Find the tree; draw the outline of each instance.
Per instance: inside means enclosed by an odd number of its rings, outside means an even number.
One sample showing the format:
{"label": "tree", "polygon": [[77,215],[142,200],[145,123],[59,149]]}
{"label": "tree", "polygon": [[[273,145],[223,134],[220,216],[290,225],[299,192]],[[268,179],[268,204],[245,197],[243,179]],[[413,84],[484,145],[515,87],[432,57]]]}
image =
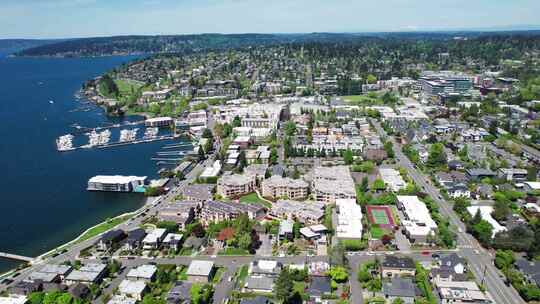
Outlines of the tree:
{"label": "tree", "polygon": [[473,225],[472,228],[472,234],[478,239],[480,243],[485,244],[489,244],[491,240],[492,236],[493,228],[490,223],[484,220],[482,220],[478,223]]}
{"label": "tree", "polygon": [[243,249],[245,250],[249,250],[250,246],[251,248],[252,239],[250,234],[246,233],[243,233],[237,237],[238,242],[237,240],[238,247]]}
{"label": "tree", "polygon": [[445,152],[444,151],[444,147],[441,143],[438,143],[431,145],[429,152],[427,163],[427,165],[431,167],[435,167],[446,164],[447,160],[447,157]]}
{"label": "tree", "polygon": [[392,302],[392,304],[404,304],[404,303],[403,299],[399,298],[395,298]]}
{"label": "tree", "polygon": [[233,128],[240,127],[241,127],[241,120],[239,116],[235,116],[232,122],[232,126]]}
{"label": "tree", "polygon": [[198,160],[201,161],[205,159],[206,158],[204,150],[202,146],[203,145],[199,145],[198,150]]}
{"label": "tree", "polygon": [[194,283],[190,289],[191,303],[196,304],[207,304],[211,303],[211,301],[213,294],[213,288],[211,284],[206,284]]}
{"label": "tree", "polygon": [[381,179],[376,179],[373,183],[372,188],[376,191],[384,191],[386,188],[386,186],[383,180]]}
{"label": "tree", "polygon": [[494,263],[497,268],[505,270],[512,266],[515,260],[513,253],[511,250],[497,250],[496,253]]}
{"label": "tree", "polygon": [[348,279],[348,275],[347,271],[344,267],[336,266],[335,267],[331,267],[329,271],[328,270],[328,274],[332,279],[333,280],[339,283],[342,283],[347,281]]}
{"label": "tree", "polygon": [[343,157],[345,164],[350,165],[353,163],[354,159],[354,155],[352,151],[353,150],[348,149],[344,151],[343,156]]}
{"label": "tree", "polygon": [[496,200],[494,206],[492,214],[491,214],[495,220],[500,221],[505,220],[510,213],[512,212],[509,205],[506,201],[502,200]]}
{"label": "tree", "polygon": [[394,158],[395,156],[393,148],[393,143],[390,141],[388,141],[384,143],[384,149],[386,153],[389,158]]}
{"label": "tree", "polygon": [[275,297],[283,302],[286,302],[292,297],[293,293],[293,281],[290,275],[288,268],[284,268],[280,273],[276,281],[274,287]]}
{"label": "tree", "polygon": [[366,177],[365,175],[362,179],[360,186],[360,190],[363,192],[367,192],[369,187],[369,183],[367,175]]}
{"label": "tree", "polygon": [[34,292],[28,295],[28,304],[42,304],[45,294],[42,292]]}
{"label": "tree", "polygon": [[278,152],[276,148],[274,147],[273,147],[270,152],[270,163],[273,165],[277,164],[278,160]]}
{"label": "tree", "polygon": [[292,121],[288,121],[284,126],[284,133],[288,136],[293,136],[296,132],[296,124]]}
{"label": "tree", "polygon": [[369,74],[366,78],[366,82],[369,84],[375,84],[377,81],[377,77],[371,74]]}

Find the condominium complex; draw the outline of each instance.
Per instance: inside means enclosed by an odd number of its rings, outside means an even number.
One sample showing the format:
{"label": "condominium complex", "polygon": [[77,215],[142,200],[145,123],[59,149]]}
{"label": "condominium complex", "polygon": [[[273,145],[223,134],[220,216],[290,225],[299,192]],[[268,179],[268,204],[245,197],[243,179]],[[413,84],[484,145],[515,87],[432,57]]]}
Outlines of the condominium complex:
{"label": "condominium complex", "polygon": [[264,197],[275,198],[279,198],[300,199],[304,198],[308,195],[309,185],[308,183],[300,179],[284,178],[280,176],[275,175],[270,178],[263,181],[262,184],[262,194]]}
{"label": "condominium complex", "polygon": [[302,202],[290,200],[278,200],[276,203],[272,204],[272,208],[269,210],[269,214],[275,217],[283,218],[288,219],[295,219],[302,223],[309,224],[316,224],[320,222],[324,215],[324,210],[325,204],[316,202]]}
{"label": "condominium complex", "polygon": [[429,235],[434,235],[437,228],[437,225],[431,217],[430,213],[425,204],[416,196],[397,196],[398,203],[397,206],[403,213],[406,219],[401,222],[405,232],[405,233],[411,242],[426,243]]}
{"label": "condominium complex", "polygon": [[355,185],[350,173],[348,166],[336,166],[334,167],[315,167],[313,174],[313,182],[312,191],[315,196],[316,201],[331,204],[336,203],[336,199],[356,199],[356,194]]}
{"label": "condominium complex", "polygon": [[240,196],[254,191],[256,187],[256,179],[254,175],[248,174],[232,174],[223,176],[218,180],[217,187],[217,194],[223,197],[228,198],[235,198]]}

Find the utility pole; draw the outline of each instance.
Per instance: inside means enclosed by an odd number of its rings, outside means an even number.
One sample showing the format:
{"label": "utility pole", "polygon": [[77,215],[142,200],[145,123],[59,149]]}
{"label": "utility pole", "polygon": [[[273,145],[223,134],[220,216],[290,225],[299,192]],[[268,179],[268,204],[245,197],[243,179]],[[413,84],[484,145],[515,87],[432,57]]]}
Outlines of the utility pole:
{"label": "utility pole", "polygon": [[483,278],[482,276],[481,286],[484,286],[485,277],[487,269],[487,265],[484,265]]}

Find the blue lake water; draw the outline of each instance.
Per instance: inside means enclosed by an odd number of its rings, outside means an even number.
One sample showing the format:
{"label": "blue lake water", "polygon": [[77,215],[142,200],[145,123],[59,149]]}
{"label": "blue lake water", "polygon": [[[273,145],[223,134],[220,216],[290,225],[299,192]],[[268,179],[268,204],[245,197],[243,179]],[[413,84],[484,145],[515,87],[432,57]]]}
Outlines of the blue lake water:
{"label": "blue lake water", "polygon": [[[118,122],[123,119],[108,119],[100,108],[82,103],[73,97],[84,81],[131,60],[135,57],[105,57],[80,59],[0,58],[0,187],[1,191],[0,206],[0,251],[31,256],[36,256],[74,238],[87,228],[108,218],[140,207],[145,199],[142,195],[90,192],[86,191],[87,180],[94,175],[107,174],[138,175],[156,177],[157,166],[150,159],[166,142],[158,142],[107,149],[86,149],[61,153],[56,151],[55,140],[58,136],[75,131],[70,125],[77,123],[85,127],[93,127]],[[0,273],[18,264],[16,262],[0,259]],[[73,111],[82,107],[89,110],[83,111]],[[130,120],[141,120],[132,116]]]}

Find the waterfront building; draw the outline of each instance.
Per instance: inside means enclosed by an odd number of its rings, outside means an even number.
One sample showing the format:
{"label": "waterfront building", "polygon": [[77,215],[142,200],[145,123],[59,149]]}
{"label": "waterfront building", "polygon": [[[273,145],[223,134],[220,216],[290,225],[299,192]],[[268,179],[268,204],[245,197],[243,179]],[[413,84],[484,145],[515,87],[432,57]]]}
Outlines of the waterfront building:
{"label": "waterfront building", "polygon": [[88,182],[88,191],[95,191],[118,192],[132,192],[138,187],[144,186],[147,178],[146,176],[142,177],[134,176],[125,176],[115,175],[113,176],[99,175],[91,178]]}
{"label": "waterfront building", "polygon": [[223,176],[218,180],[217,189],[217,194],[223,197],[228,198],[236,198],[242,195],[250,193],[254,191],[256,187],[256,179],[254,175],[248,174],[232,174]]}
{"label": "waterfront building", "polygon": [[174,121],[171,117],[157,117],[153,118],[150,118],[146,120],[145,121],[145,126],[148,127],[168,127],[172,125]]}

